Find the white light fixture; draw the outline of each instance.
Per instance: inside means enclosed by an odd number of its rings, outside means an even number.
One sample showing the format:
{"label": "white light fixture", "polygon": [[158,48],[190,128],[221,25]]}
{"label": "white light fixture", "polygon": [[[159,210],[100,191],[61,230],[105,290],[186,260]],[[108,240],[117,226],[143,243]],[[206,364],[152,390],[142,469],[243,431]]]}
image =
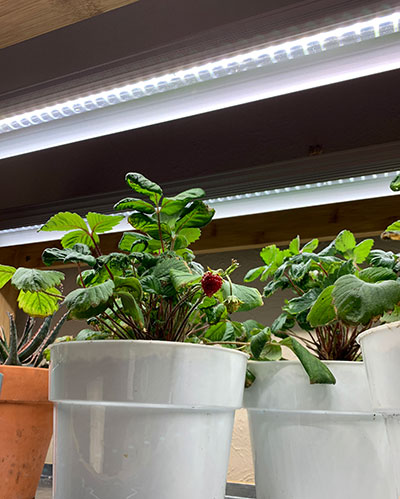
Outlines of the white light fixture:
{"label": "white light fixture", "polygon": [[[315,183],[277,189],[217,198],[205,200],[208,204],[216,210],[215,219],[219,219],[258,214],[351,201],[384,197],[397,194],[389,189],[388,177],[399,175],[400,171],[388,172]],[[40,225],[0,230],[0,247],[13,246],[61,239],[64,233],[52,232],[38,232]],[[116,232],[133,231],[131,226],[125,219],[110,232]]]}
{"label": "white light fixture", "polygon": [[218,60],[184,69],[102,92],[78,98],[0,120],[0,159],[16,155],[181,118],[298,91],[400,68],[400,11],[371,19],[361,20],[343,27],[336,27],[263,47],[259,46],[245,53],[237,54]]}

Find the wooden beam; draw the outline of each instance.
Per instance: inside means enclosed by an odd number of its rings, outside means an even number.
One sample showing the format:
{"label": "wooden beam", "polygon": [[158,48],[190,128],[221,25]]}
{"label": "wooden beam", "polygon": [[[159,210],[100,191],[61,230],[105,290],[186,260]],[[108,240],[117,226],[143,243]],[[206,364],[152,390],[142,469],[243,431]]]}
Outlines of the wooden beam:
{"label": "wooden beam", "polygon": [[18,291],[8,282],[0,291],[0,325],[4,330],[7,338],[9,338],[9,320],[8,313],[16,314],[17,310],[17,297]]}
{"label": "wooden beam", "polygon": [[138,0],[22,0],[0,0],[0,22],[1,26],[0,35],[0,49],[78,22],[120,7],[133,3]]}
{"label": "wooden beam", "polygon": [[316,237],[322,240],[330,240],[344,229],[350,230],[358,237],[376,236],[381,234],[389,224],[400,218],[399,198],[395,196],[388,197],[339,203],[288,210],[217,220],[203,230],[202,238],[194,245],[193,250],[200,252],[211,252],[262,247],[272,243],[284,245],[299,234],[303,241]]}
{"label": "wooden beam", "polygon": [[[191,247],[196,253],[206,253],[262,247],[268,244],[274,243],[283,245],[299,234],[304,241],[316,237],[322,240],[328,240],[332,238],[345,228],[351,230],[359,237],[374,236],[378,235],[392,222],[400,217],[399,203],[397,196],[333,204],[223,219],[213,221],[210,225],[204,228],[201,239]],[[41,256],[44,249],[50,247],[61,247],[59,241],[46,242],[9,247],[0,248],[0,263],[16,266],[35,267],[43,267]],[[121,233],[112,233],[101,236],[101,243],[104,254],[115,251],[121,237]]]}

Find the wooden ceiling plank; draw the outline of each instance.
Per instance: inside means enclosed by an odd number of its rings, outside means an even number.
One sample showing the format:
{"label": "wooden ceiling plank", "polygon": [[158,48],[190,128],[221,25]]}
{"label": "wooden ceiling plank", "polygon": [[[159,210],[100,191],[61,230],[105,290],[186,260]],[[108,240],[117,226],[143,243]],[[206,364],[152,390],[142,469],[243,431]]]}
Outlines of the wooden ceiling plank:
{"label": "wooden ceiling plank", "polygon": [[4,48],[29,39],[55,30],[84,20],[92,17],[133,3],[138,0],[71,0],[67,2],[64,0],[0,0],[0,48]]}

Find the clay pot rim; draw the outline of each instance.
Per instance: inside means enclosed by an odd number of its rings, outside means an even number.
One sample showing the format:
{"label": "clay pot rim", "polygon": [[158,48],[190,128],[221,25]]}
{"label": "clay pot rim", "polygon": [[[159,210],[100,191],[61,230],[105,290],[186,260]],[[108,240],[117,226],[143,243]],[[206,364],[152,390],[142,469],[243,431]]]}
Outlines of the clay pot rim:
{"label": "clay pot rim", "polygon": [[43,368],[28,366],[20,366],[10,365],[0,364],[0,371],[4,370],[2,369],[11,370],[16,370],[20,369],[34,371],[32,370],[41,372],[45,371],[49,372],[49,369],[47,368]]}
{"label": "clay pot rim", "polygon": [[26,404],[33,405],[37,404],[42,405],[52,404],[48,399],[49,370],[45,368],[40,368],[24,366],[14,366],[0,365],[0,371],[3,375],[2,390],[0,394],[0,403],[13,404]]}

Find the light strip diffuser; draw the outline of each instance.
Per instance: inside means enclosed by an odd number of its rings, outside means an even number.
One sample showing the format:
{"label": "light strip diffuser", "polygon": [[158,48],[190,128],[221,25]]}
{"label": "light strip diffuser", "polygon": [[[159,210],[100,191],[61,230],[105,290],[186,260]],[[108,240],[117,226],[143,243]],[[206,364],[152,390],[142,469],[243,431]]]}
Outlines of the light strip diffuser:
{"label": "light strip diffuser", "polygon": [[0,120],[0,159],[104,135],[142,127],[276,96],[400,68],[400,11],[391,14],[357,22],[343,27],[337,27],[264,47],[258,47],[250,51],[137,82],[121,87],[78,98]]}
{"label": "light strip diffuser", "polygon": [[[400,174],[400,171],[396,171],[335,180],[262,191],[231,196],[209,199],[205,202],[217,210],[214,219],[219,219],[273,212],[343,202],[384,197],[397,194],[389,189],[390,179]],[[12,246],[60,239],[65,233],[51,232],[38,232],[40,225],[0,230],[0,247]],[[112,230],[112,232],[121,232],[133,230],[130,224],[125,220]]]}

